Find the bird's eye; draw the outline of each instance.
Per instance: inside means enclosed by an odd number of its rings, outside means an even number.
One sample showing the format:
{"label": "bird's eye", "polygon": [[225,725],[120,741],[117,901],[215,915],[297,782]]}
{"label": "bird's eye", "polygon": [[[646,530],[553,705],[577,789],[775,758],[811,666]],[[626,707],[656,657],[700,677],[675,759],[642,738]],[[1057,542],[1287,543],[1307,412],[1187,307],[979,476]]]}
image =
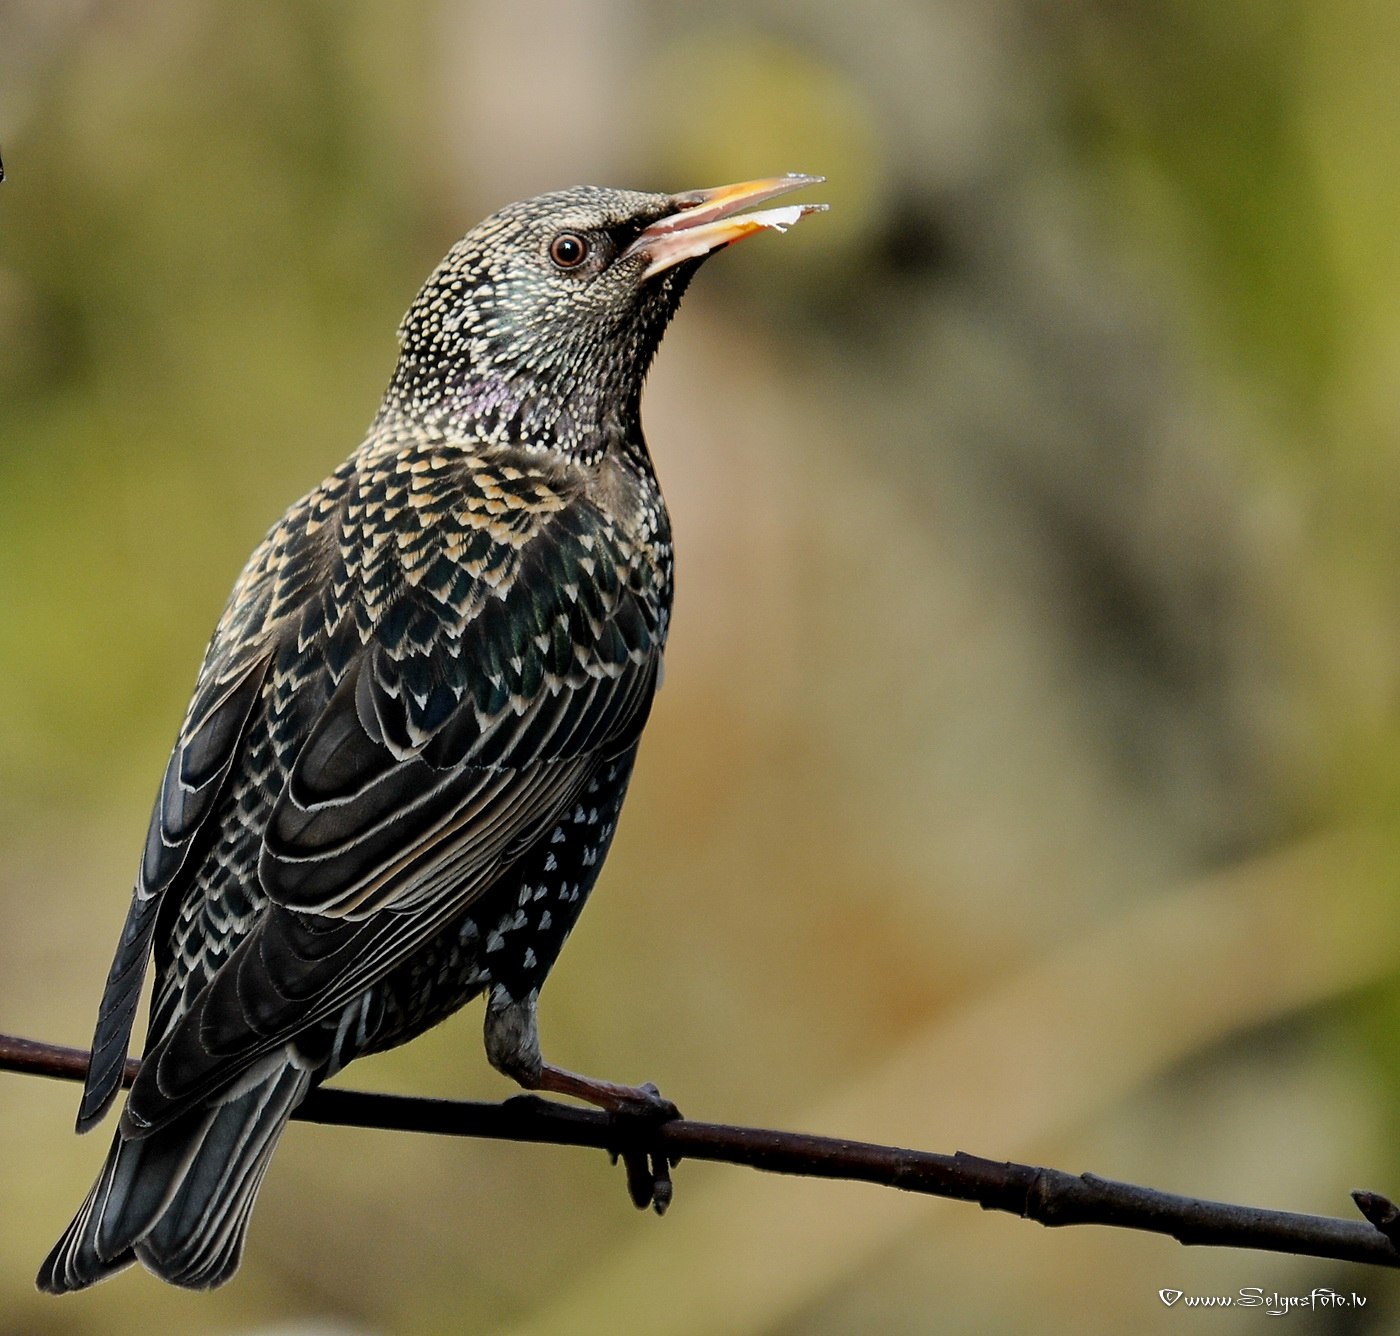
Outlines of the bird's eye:
{"label": "bird's eye", "polygon": [[558,268],[566,270],[577,268],[588,257],[589,247],[585,238],[574,232],[563,232],[554,237],[550,245],[549,254],[552,261]]}

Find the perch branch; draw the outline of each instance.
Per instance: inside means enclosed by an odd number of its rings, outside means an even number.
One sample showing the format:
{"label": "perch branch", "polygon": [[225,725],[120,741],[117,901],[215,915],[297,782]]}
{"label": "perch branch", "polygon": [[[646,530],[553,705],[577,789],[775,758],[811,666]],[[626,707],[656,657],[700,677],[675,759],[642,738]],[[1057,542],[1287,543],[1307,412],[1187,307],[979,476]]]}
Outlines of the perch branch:
{"label": "perch branch", "polygon": [[[1256,1208],[1193,1198],[1084,1174],[987,1159],[961,1152],[948,1155],[813,1135],[681,1119],[650,1128],[630,1128],[602,1112],[523,1095],[498,1103],[456,1101],[321,1087],[311,1093],[292,1117],[316,1123],[599,1148],[611,1153],[654,1150],[671,1159],[707,1159],[779,1173],[869,1182],[918,1193],[977,1202],[985,1209],[1006,1211],[1051,1226],[1099,1224],[1169,1235],[1186,1245],[1239,1247],[1400,1268],[1400,1210],[1386,1197],[1366,1191],[1351,1194],[1368,1222]],[[0,1070],[72,1080],[85,1078],[89,1053],[0,1034]],[[124,1081],[130,1085],[140,1067],[135,1059],[128,1061]]]}

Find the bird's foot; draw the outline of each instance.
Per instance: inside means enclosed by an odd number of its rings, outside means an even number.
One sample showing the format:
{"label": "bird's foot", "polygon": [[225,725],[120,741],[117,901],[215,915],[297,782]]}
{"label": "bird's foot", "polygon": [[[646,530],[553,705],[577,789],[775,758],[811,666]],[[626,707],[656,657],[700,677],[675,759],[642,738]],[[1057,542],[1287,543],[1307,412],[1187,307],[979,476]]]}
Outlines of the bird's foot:
{"label": "bird's foot", "polygon": [[673,1161],[653,1143],[655,1129],[682,1116],[674,1103],[662,1096],[655,1085],[628,1086],[582,1076],[547,1065],[541,1071],[538,1089],[580,1098],[610,1113],[619,1133],[619,1144],[613,1152],[614,1163],[620,1157],[626,1170],[629,1196],[638,1209],[653,1208],[658,1215],[664,1214],[674,1196],[670,1171]]}
{"label": "bird's foot", "polygon": [[652,1207],[658,1215],[664,1215],[673,1198],[673,1184],[670,1171],[675,1161],[647,1141],[656,1128],[682,1117],[675,1104],[662,1096],[654,1084],[647,1083],[635,1088],[623,1087],[628,1097],[610,1112],[620,1131],[625,1129],[631,1145],[619,1150],[614,1157],[622,1159],[626,1172],[629,1195],[635,1206],[642,1210]]}

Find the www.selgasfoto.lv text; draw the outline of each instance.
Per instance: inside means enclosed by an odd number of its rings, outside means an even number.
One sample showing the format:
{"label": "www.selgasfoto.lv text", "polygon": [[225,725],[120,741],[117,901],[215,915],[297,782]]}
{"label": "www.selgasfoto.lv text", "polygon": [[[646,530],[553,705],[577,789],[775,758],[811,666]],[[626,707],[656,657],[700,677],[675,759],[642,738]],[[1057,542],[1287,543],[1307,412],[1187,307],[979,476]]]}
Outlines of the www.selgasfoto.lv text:
{"label": "www.selgasfoto.lv text", "polygon": [[1344,1294],[1326,1287],[1318,1287],[1305,1294],[1266,1293],[1262,1287],[1243,1287],[1234,1294],[1191,1295],[1177,1289],[1163,1288],[1157,1292],[1161,1302],[1168,1307],[1179,1305],[1186,1308],[1257,1308],[1272,1316],[1283,1316],[1296,1311],[1324,1308],[1362,1308],[1367,1302],[1367,1298],[1353,1292]]}

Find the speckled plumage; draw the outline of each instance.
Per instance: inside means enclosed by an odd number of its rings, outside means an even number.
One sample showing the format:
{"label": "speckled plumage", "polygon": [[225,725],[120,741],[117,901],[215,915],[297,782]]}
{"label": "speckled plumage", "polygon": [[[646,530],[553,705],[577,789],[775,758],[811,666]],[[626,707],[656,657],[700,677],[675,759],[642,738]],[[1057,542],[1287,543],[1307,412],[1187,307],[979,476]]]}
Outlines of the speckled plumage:
{"label": "speckled plumage", "polygon": [[[78,1126],[91,1127],[115,1099],[148,955],[156,976],[145,1055],[100,1180],[39,1274],[43,1289],[79,1289],[138,1259],[163,1279],[196,1288],[221,1283],[236,1269],[252,1201],[282,1126],[309,1089],[358,1055],[404,1042],[486,991],[486,1049],[492,1062],[521,1081],[608,1102],[639,1093],[559,1072],[541,1062],[534,1000],[596,879],[616,823],[660,671],[673,589],[670,527],[639,425],[640,382],[700,255],[649,274],[645,228],[697,208],[713,191],[675,198],[584,188],[506,208],[468,234],[431,277],[400,326],[401,357],[380,411],[357,452],[273,527],[240,576],[211,642],[152,817],[132,904],[103,999]],[[561,268],[550,247],[563,230],[587,240],[588,264]]]}

